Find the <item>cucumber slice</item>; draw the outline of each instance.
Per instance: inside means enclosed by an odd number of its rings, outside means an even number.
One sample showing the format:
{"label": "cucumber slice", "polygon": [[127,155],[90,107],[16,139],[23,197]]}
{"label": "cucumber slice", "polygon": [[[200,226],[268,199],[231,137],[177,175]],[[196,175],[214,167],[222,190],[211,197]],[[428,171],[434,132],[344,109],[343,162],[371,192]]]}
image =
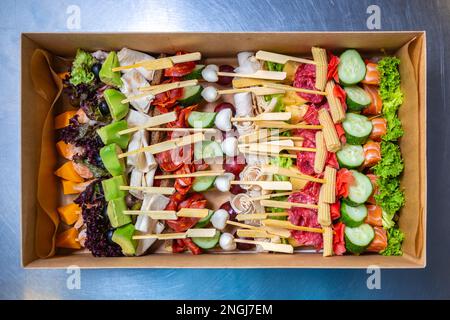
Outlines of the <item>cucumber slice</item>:
{"label": "cucumber slice", "polygon": [[356,168],[362,165],[365,159],[364,156],[364,152],[363,147],[359,145],[355,145],[345,144],[336,154],[339,165],[342,167],[351,169]]}
{"label": "cucumber slice", "polygon": [[338,66],[338,73],[339,79],[341,84],[346,85],[351,85],[356,84],[361,81],[365,78],[366,70],[366,66],[363,60],[360,55],[355,49],[350,49],[345,51],[341,54],[340,59]]}
{"label": "cucumber slice", "polygon": [[354,207],[343,201],[341,205],[341,210],[340,208],[341,215],[341,219],[344,224],[349,227],[356,227],[364,223],[364,221],[368,215],[368,211],[365,205],[361,205]]}
{"label": "cucumber slice", "polygon": [[201,78],[201,73],[205,66],[206,65],[196,65],[192,72],[183,77],[184,80],[188,80],[199,79]]}
{"label": "cucumber slice", "polygon": [[343,128],[345,132],[346,138],[348,144],[357,145],[364,144],[371,133],[373,126],[371,121],[366,117],[362,115],[351,113],[347,113],[344,121],[343,122]]}
{"label": "cucumber slice", "polygon": [[216,231],[216,234],[212,237],[207,238],[203,237],[195,237],[191,238],[194,243],[198,246],[203,249],[211,249],[215,247],[218,243],[221,235],[219,231]]}
{"label": "cucumber slice", "polygon": [[371,104],[371,99],[368,93],[360,87],[358,86],[350,86],[348,87],[344,87],[344,89],[346,93],[346,102],[348,107],[350,111],[360,111]]}
{"label": "cucumber slice", "polygon": [[372,193],[373,189],[372,183],[369,178],[365,175],[355,170],[351,170],[352,175],[354,179],[354,183],[349,187],[349,192],[348,197],[346,200],[347,204],[351,206],[357,206],[365,203],[368,199]]}
{"label": "cucumber slice", "polygon": [[215,158],[216,157],[223,156],[221,145],[215,141],[201,141],[203,142],[199,142],[194,145],[194,157],[196,160],[205,159]]}
{"label": "cucumber slice", "polygon": [[195,228],[202,228],[209,224],[210,221],[212,216],[213,216],[214,212],[213,210],[209,210],[208,215],[205,217],[199,220],[195,226]]}
{"label": "cucumber slice", "polygon": [[197,86],[192,86],[184,88],[183,95],[178,101],[181,105],[185,106],[189,106],[197,103],[201,101],[202,98],[201,93],[203,89],[200,85],[195,85]]}
{"label": "cucumber slice", "polygon": [[207,176],[205,177],[196,177],[193,183],[192,187],[194,191],[198,192],[202,192],[206,191],[212,187],[216,178],[215,176]]}
{"label": "cucumber slice", "polygon": [[366,224],[362,224],[357,227],[345,227],[345,232],[344,230],[346,249],[349,251],[356,254],[359,254],[365,251],[365,250],[369,245],[372,241],[374,239],[375,233],[373,229],[370,225]]}
{"label": "cucumber slice", "polygon": [[188,117],[188,124],[193,128],[209,128],[213,127],[215,118],[217,114],[218,113],[212,112],[204,112],[192,111]]}

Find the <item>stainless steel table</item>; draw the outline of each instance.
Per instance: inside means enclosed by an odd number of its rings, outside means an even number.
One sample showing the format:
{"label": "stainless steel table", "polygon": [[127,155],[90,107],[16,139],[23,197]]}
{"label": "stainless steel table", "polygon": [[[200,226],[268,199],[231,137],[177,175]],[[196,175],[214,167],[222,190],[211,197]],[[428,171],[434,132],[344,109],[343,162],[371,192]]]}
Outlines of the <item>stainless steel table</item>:
{"label": "stainless steel table", "polygon": [[[450,182],[448,175],[450,156],[450,124],[448,63],[450,44],[449,34],[450,1],[401,1],[397,0],[381,1],[320,1],[316,0],[304,1],[193,0],[167,1],[111,1],[79,0],[63,1],[3,0],[0,7],[0,131],[0,189],[0,298],[119,299],[123,298],[178,299],[216,299],[227,298],[244,299],[261,298],[272,299],[401,298],[450,298],[450,274],[447,269],[450,259],[450,196]],[[66,285],[67,275],[64,270],[50,271],[22,270],[19,263],[19,81],[19,34],[25,31],[262,31],[337,30],[367,30],[367,8],[376,2],[381,11],[381,30],[427,30],[428,44],[428,267],[423,270],[386,270],[381,272],[381,289],[368,290],[366,283],[368,276],[364,270],[114,270],[87,270],[81,272],[81,289],[69,290]],[[68,18],[78,9],[81,15],[79,28]]]}

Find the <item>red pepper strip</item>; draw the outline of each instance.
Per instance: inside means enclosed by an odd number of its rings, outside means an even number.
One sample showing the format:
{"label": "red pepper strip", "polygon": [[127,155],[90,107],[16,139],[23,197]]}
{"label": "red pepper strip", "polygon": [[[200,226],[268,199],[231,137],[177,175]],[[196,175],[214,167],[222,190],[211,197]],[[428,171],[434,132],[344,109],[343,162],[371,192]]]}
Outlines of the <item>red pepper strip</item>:
{"label": "red pepper strip", "polygon": [[[190,190],[194,180],[195,179],[191,177],[189,178],[177,178],[174,185],[175,189],[181,194],[187,194],[189,190]],[[180,169],[175,172],[175,174],[183,174],[192,173],[195,171],[193,165],[185,164],[180,168]]]}
{"label": "red pepper strip", "polygon": [[345,228],[345,224],[341,223],[343,222],[338,222],[337,224],[333,225],[334,234],[333,239],[333,250],[336,255],[342,255],[346,252],[344,234]]}
{"label": "red pepper strip", "polygon": [[186,249],[186,247],[182,239],[176,239],[172,241],[172,252],[175,253],[180,253],[185,251]]}
{"label": "red pepper strip", "polygon": [[329,54],[329,59],[327,75],[327,80],[329,80],[334,79],[336,83],[339,83],[338,72],[338,67],[337,69],[339,62],[339,58],[331,53],[330,51]]}
{"label": "red pepper strip", "polygon": [[345,197],[344,198],[348,196],[349,188],[354,182],[354,179],[352,174],[349,170],[344,168],[345,169],[341,169],[337,172],[336,181],[336,194],[337,198],[341,197]]}
{"label": "red pepper strip", "polygon": [[201,249],[189,238],[185,238],[187,239],[182,239],[182,240],[187,248],[193,253],[191,254],[197,255],[202,253]]}
{"label": "red pepper strip", "polygon": [[339,218],[340,218],[341,214],[340,213],[340,201],[338,201],[330,205],[330,209],[331,219],[333,221]]}
{"label": "red pepper strip", "polygon": [[339,124],[335,124],[335,128],[339,138],[340,142],[344,144],[346,143],[346,139],[345,132],[341,123],[337,123]]}
{"label": "red pepper strip", "polygon": [[[196,65],[197,64],[193,61],[189,62],[187,62],[175,64],[171,68],[165,69],[164,76],[169,77],[182,77],[192,72]],[[177,55],[181,55],[187,53],[185,52],[180,51],[175,54]]]}

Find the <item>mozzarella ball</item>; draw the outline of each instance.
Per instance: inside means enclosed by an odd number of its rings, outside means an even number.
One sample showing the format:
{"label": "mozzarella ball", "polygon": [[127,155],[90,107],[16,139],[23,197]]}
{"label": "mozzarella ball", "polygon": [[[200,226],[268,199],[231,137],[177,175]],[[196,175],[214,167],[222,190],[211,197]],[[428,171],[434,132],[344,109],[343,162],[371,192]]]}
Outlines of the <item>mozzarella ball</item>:
{"label": "mozzarella ball", "polygon": [[219,78],[217,72],[219,71],[219,67],[216,65],[207,65],[202,71],[202,73],[201,73],[204,80],[210,82],[217,82]]}
{"label": "mozzarella ball", "polygon": [[216,88],[215,88],[211,86],[204,88],[201,93],[202,97],[208,102],[212,102],[216,101],[219,97],[219,95]]}
{"label": "mozzarella ball", "polygon": [[222,192],[227,192],[230,190],[231,186],[231,182],[234,178],[234,174],[230,173],[225,173],[224,175],[220,176],[219,176],[215,179],[214,184],[217,189]]}
{"label": "mozzarella ball", "polygon": [[226,132],[231,130],[232,128],[231,117],[232,119],[232,111],[229,109],[223,109],[217,113],[215,120],[215,126],[219,129]]}
{"label": "mozzarella ball", "polygon": [[230,157],[233,157],[237,155],[238,153],[238,139],[235,137],[229,137],[224,140],[223,140],[221,144],[222,150],[224,154]]}
{"label": "mozzarella ball", "polygon": [[229,215],[227,211],[223,209],[218,209],[220,210],[215,211],[210,220],[214,228],[218,229],[219,230],[223,230],[226,226],[226,222],[228,221]]}
{"label": "mozzarella ball", "polygon": [[223,250],[227,251],[231,251],[236,249],[236,243],[234,242],[234,238],[232,234],[228,233],[224,233],[220,236],[219,243],[220,246]]}

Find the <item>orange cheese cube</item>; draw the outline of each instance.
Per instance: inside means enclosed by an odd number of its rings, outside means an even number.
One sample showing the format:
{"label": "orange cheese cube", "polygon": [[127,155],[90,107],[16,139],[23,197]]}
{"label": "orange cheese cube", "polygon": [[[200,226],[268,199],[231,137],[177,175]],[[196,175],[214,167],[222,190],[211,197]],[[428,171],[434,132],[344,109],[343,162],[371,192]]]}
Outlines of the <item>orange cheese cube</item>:
{"label": "orange cheese cube", "polygon": [[75,182],[82,182],[85,180],[76,172],[72,162],[68,161],[69,162],[64,163],[61,167],[54,172],[54,174],[63,179]]}
{"label": "orange cheese cube", "polygon": [[66,194],[78,194],[84,191],[88,185],[93,181],[91,180],[79,183],[67,180],[60,180],[62,181],[63,189],[63,193]]}
{"label": "orange cheese cube", "polygon": [[60,129],[65,127],[69,125],[70,121],[70,120],[76,113],[76,111],[68,111],[66,112],[65,112],[56,116],[55,118],[54,127],[56,129]]}
{"label": "orange cheese cube", "polygon": [[72,225],[78,220],[81,213],[81,209],[78,205],[74,203],[70,203],[70,204],[60,207],[56,208],[62,221],[68,225]]}
{"label": "orange cheese cube", "polygon": [[75,228],[71,228],[61,233],[56,236],[56,246],[60,248],[78,249],[82,248],[78,240],[78,236],[79,234],[77,229]]}

